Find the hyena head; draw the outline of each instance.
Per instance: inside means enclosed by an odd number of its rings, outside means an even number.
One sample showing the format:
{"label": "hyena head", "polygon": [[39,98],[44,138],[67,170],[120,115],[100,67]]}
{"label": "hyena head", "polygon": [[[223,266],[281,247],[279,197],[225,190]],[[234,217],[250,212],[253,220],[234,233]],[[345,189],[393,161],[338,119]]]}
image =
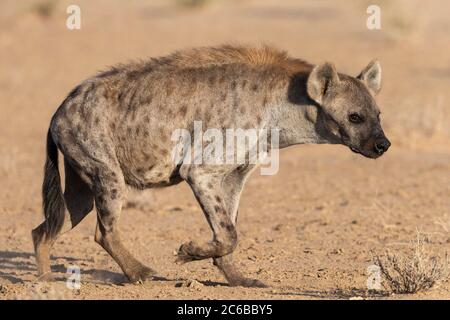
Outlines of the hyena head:
{"label": "hyena head", "polygon": [[314,68],[308,78],[307,85],[308,95],[319,105],[316,125],[322,128],[331,138],[336,143],[340,143],[349,147],[352,151],[370,158],[377,158],[387,151],[390,146],[390,142],[385,136],[380,123],[380,112],[374,99],[375,94],[380,91],[381,83],[381,67],[378,61],[372,61],[356,78],[338,73],[333,65],[329,63],[325,63]]}

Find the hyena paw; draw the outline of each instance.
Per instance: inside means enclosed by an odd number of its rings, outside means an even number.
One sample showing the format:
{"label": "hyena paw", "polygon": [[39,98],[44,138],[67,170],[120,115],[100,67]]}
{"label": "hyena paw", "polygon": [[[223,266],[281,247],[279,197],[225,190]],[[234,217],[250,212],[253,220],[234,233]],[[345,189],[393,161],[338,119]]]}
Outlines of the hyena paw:
{"label": "hyena paw", "polygon": [[177,257],[175,261],[177,263],[183,264],[189,262],[196,260],[198,260],[198,258],[193,254],[197,246],[196,245],[192,240],[191,242],[182,244],[179,249],[177,253]]}
{"label": "hyena paw", "polygon": [[135,283],[141,283],[145,282],[145,280],[151,279],[156,273],[156,271],[151,268],[144,266],[141,267],[130,274],[126,274],[130,282]]}
{"label": "hyena paw", "polygon": [[259,280],[255,279],[247,278],[241,278],[237,279],[234,279],[230,281],[229,280],[229,285],[232,286],[252,287],[257,288],[267,288],[268,286],[264,283]]}

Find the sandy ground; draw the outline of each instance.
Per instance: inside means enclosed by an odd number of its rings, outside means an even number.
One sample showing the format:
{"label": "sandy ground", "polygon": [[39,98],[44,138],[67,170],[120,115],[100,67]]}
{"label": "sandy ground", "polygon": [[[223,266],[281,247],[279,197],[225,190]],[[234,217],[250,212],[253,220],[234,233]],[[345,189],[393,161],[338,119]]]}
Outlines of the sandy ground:
{"label": "sandy ground", "polygon": [[[210,1],[202,8],[183,8],[170,1],[77,1],[82,11],[82,29],[70,32],[65,26],[67,1],[59,1],[49,7],[50,17],[42,14],[45,1],[19,1],[7,0],[0,3],[0,102],[2,123],[0,127],[0,299],[30,298],[121,299],[326,299],[358,297],[392,299],[450,298],[450,282],[445,279],[438,287],[421,294],[379,296],[366,292],[367,271],[373,253],[380,253],[387,249],[405,253],[418,230],[427,235],[429,250],[444,255],[450,244],[450,111],[448,107],[450,78],[448,1],[378,1],[382,9],[382,30],[370,31],[365,27],[367,2],[361,1],[270,1]],[[30,232],[42,219],[40,192],[45,136],[51,115],[67,93],[80,81],[97,71],[118,62],[166,54],[176,49],[224,42],[271,43],[311,62],[333,61],[341,71],[356,75],[372,58],[379,57],[383,67],[383,89],[378,98],[386,133],[393,143],[391,150],[379,160],[364,159],[341,146],[299,146],[282,150],[280,170],[276,176],[260,176],[257,170],[250,179],[242,196],[239,226],[239,243],[235,257],[244,272],[269,284],[269,289],[230,288],[209,260],[182,265],[175,264],[174,252],[185,240],[210,238],[209,227],[186,184],[164,189],[132,193],[120,221],[125,243],[135,255],[159,272],[160,278],[139,285],[126,283],[117,265],[94,241],[95,215],[91,214],[73,231],[65,235],[54,247],[52,264],[60,280],[51,284],[37,283]],[[81,267],[81,290],[70,290],[65,287],[66,269],[72,265]]]}

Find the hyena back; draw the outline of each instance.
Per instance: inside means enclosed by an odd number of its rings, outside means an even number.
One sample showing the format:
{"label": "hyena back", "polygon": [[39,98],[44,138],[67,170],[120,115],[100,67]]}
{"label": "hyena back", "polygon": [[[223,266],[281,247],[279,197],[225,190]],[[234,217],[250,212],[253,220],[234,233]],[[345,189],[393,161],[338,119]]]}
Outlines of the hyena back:
{"label": "hyena back", "polygon": [[[206,243],[187,242],[178,250],[178,260],[182,262],[210,258],[223,273],[230,285],[253,286],[265,286],[261,281],[247,278],[236,269],[231,257],[237,243],[236,224],[240,194],[247,178],[256,165],[251,163],[212,165],[173,162],[171,135],[176,129],[183,128],[193,132],[193,121],[201,121],[205,129],[250,128],[277,128],[280,132],[279,148],[302,143],[341,143],[366,156],[376,158],[390,147],[379,123],[379,112],[372,96],[379,91],[381,70],[377,62],[370,63],[357,78],[337,73],[332,64],[313,66],[301,60],[290,58],[286,53],[268,47],[256,48],[223,46],[182,51],[163,58],[118,66],[84,81],[67,96],[52,118],[47,138],[47,156],[43,187],[43,198],[45,221],[32,232],[40,279],[50,279],[50,248],[58,237],[76,226],[96,205],[97,223],[95,239],[116,261],[130,281],[142,281],[156,273],[132,256],[121,242],[117,226],[127,185],[141,189],[168,186],[184,181],[190,185],[213,231],[213,239]],[[63,193],[58,170],[58,148],[64,156],[65,186]]]}

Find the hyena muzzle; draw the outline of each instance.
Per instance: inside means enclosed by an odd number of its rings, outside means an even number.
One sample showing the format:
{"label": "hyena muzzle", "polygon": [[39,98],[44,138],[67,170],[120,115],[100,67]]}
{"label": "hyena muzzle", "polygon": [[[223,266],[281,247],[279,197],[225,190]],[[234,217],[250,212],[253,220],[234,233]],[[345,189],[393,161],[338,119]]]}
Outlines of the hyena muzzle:
{"label": "hyena muzzle", "polygon": [[[42,280],[51,279],[50,260],[50,249],[59,236],[75,227],[95,206],[97,214],[95,239],[116,261],[130,281],[135,282],[150,278],[156,273],[135,258],[122,244],[117,224],[128,185],[140,189],[169,186],[185,181],[189,184],[204,213],[213,233],[213,239],[207,243],[187,242],[180,246],[177,259],[182,262],[211,258],[224,275],[231,286],[263,287],[263,282],[245,277],[233,263],[232,254],[237,244],[236,227],[240,195],[246,180],[258,164],[247,162],[215,165],[173,161],[171,136],[175,129],[183,128],[192,132],[194,121],[202,121],[203,127],[221,130],[228,128],[277,128],[279,132],[279,148],[305,143],[323,143],[342,144],[369,158],[377,158],[391,146],[381,128],[378,108],[373,97],[380,90],[381,68],[378,62],[372,62],[356,77],[338,73],[332,64],[326,63],[316,66],[290,57],[284,52],[268,47],[255,48],[232,46],[222,46],[181,51],[166,57],[114,67],[83,82],[68,95],[52,118],[47,136],[47,154],[42,192],[45,221],[32,231],[39,276]],[[65,187],[63,192],[58,167],[58,149],[64,157]]]}

